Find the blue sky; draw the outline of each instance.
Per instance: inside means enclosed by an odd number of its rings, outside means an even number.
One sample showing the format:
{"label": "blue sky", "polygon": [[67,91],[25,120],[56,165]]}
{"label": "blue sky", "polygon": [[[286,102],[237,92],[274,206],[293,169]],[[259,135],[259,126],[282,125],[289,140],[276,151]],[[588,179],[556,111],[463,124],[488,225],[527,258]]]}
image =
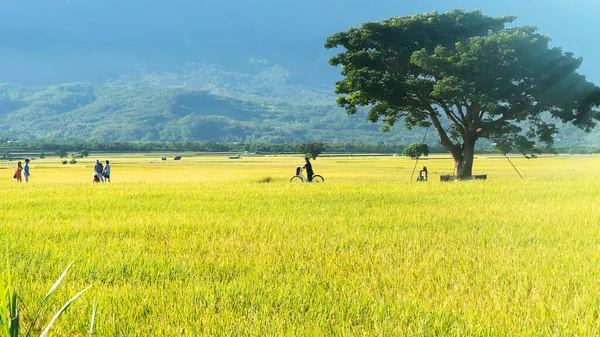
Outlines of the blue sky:
{"label": "blue sky", "polygon": [[580,72],[596,83],[600,85],[600,49],[597,42],[597,17],[600,12],[600,0],[318,0],[34,0],[1,0],[0,5],[0,81],[21,81],[31,83],[49,83],[95,79],[130,71],[132,64],[146,64],[168,70],[188,62],[227,63],[234,67],[251,58],[265,58],[288,67],[301,77],[336,72],[326,63],[330,53],[323,48],[325,38],[333,33],[370,21],[378,21],[394,16],[408,15],[436,10],[442,12],[457,8],[468,10],[480,9],[489,16],[517,15],[516,25],[536,25],[541,33],[548,34],[553,40],[553,44],[584,58]]}

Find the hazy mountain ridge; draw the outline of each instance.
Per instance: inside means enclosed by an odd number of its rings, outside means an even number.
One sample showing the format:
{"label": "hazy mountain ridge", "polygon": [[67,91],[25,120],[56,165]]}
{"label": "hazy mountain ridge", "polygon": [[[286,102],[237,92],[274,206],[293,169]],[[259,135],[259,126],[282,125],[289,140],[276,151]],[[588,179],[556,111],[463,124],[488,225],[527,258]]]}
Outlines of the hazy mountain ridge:
{"label": "hazy mountain ridge", "polygon": [[271,64],[266,60],[250,59],[249,63],[253,64],[252,72],[244,72],[228,70],[221,66],[210,64],[198,65],[190,62],[178,72],[173,71],[163,72],[149,72],[144,69],[140,69],[135,72],[123,75],[116,79],[106,82],[112,85],[144,87],[181,88],[204,91],[213,95],[260,103],[273,104],[311,105],[335,105],[335,97],[332,88],[316,88],[298,84],[290,83],[290,72],[281,66]]}
{"label": "hazy mountain ridge", "polygon": [[[123,141],[194,141],[290,143],[320,141],[328,143],[393,143],[408,144],[422,140],[424,130],[405,131],[400,122],[390,133],[380,133],[379,126],[366,121],[364,114],[349,116],[341,109],[333,105],[316,105],[293,103],[260,103],[267,96],[237,95],[240,99],[233,99],[237,90],[227,91],[226,87],[218,89],[226,92],[222,97],[200,90],[181,87],[156,85],[142,86],[152,75],[134,83],[107,84],[73,83],[51,86],[26,86],[7,84],[0,85],[0,116],[4,122],[0,126],[0,136],[16,140],[38,140],[45,139]],[[561,133],[557,138],[557,145],[598,145],[600,132],[597,128],[593,133],[587,134],[570,125],[561,125]],[[437,143],[437,137],[431,132],[426,142]],[[299,95],[295,100],[300,101],[303,96]]]}
{"label": "hazy mountain ridge", "polygon": [[378,130],[379,126],[368,123],[363,116],[348,116],[340,109],[332,105],[264,104],[216,96],[203,91],[185,88],[169,88],[154,86],[114,85],[83,83],[70,83],[53,86],[25,86],[6,84],[0,85],[0,115],[4,121],[0,126],[0,134],[15,140],[49,139],[124,141],[188,141],[203,140],[286,143],[307,141],[344,142],[408,142],[416,134],[400,133],[381,134]]}

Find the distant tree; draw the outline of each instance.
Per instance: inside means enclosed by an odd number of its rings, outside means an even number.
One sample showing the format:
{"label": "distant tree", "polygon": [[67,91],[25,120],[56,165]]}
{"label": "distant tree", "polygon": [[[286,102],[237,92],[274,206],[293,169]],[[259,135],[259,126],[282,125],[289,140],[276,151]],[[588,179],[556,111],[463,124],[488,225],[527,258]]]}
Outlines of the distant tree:
{"label": "distant tree", "polygon": [[89,156],[89,152],[88,151],[84,149],[85,150],[81,150],[79,153],[82,158],[87,158]]}
{"label": "distant tree", "polygon": [[478,11],[468,12],[455,10],[442,14],[434,13],[392,18],[379,22],[370,22],[333,35],[328,38],[325,47],[346,49],[330,59],[330,65],[341,67],[344,78],[336,83],[337,101],[350,114],[356,114],[359,107],[369,107],[368,119],[373,122],[383,120],[383,131],[389,130],[398,120],[402,120],[408,129],[434,126],[441,144],[449,151],[455,162],[455,175],[464,178],[472,175],[475,143],[480,138],[491,139],[503,153],[513,150],[528,152],[534,149],[536,139],[551,146],[558,129],[552,121],[569,122],[586,131],[591,130],[600,118],[600,89],[576,72],[583,60],[556,47],[550,49],[548,36],[537,33],[535,27],[506,27],[515,17],[488,17]]}
{"label": "distant tree", "polygon": [[305,144],[307,143],[298,145],[297,150],[298,152],[306,155],[313,159],[315,159],[323,152],[325,148],[325,144],[322,142],[312,142],[314,143]]}
{"label": "distant tree", "polygon": [[41,151],[39,157],[40,159],[44,159],[45,157],[45,152],[43,151]]}
{"label": "distant tree", "polygon": [[415,143],[406,147],[403,151],[403,155],[411,158],[416,159],[420,158],[422,156],[426,156],[430,153],[428,145],[423,143]]}
{"label": "distant tree", "polygon": [[67,151],[63,149],[58,149],[60,150],[56,151],[56,155],[60,156],[59,157],[59,158],[63,158],[68,156]]}

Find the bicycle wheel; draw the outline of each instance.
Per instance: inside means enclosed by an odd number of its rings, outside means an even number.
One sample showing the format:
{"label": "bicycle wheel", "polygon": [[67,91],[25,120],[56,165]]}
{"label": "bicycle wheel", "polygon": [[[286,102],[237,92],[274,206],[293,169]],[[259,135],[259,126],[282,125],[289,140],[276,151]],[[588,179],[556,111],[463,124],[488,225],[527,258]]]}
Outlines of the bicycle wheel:
{"label": "bicycle wheel", "polygon": [[318,183],[322,183],[324,182],[324,178],[320,175],[314,175],[312,179],[312,182]]}
{"label": "bicycle wheel", "polygon": [[290,183],[302,183],[304,181],[302,177],[297,175],[295,176],[294,176],[290,179]]}

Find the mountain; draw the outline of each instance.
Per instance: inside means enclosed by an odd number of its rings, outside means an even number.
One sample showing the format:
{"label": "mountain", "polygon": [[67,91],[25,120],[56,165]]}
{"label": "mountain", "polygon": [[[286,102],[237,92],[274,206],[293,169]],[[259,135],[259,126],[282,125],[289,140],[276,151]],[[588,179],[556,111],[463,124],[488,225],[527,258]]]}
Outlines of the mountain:
{"label": "mountain", "polygon": [[380,133],[377,126],[366,122],[364,116],[347,116],[342,110],[331,105],[268,104],[260,103],[261,99],[251,102],[252,97],[242,100],[213,95],[205,91],[185,88],[149,86],[125,86],[120,83],[105,84],[71,83],[51,86],[26,86],[7,84],[0,85],[0,134],[5,138],[17,140],[63,139],[68,140],[142,141],[197,141],[208,140],[224,142],[268,142],[272,143],[303,142],[318,140],[330,143],[365,142],[407,143],[420,137],[420,134]]}
{"label": "mountain", "polygon": [[291,75],[290,71],[278,65],[274,65],[263,59],[250,59],[248,67],[249,72],[232,71],[220,66],[212,65],[201,65],[188,63],[178,71],[158,72],[138,71],[123,75],[115,79],[111,79],[108,83],[128,87],[150,87],[173,88],[185,88],[205,91],[213,95],[253,102],[269,104],[271,103],[314,106],[335,105],[335,98],[333,86],[309,86],[292,83],[290,79]]}
{"label": "mountain", "polygon": [[[164,75],[139,75],[135,81],[131,78],[103,84],[75,83],[47,86],[0,85],[0,134],[4,138],[23,141],[43,140],[162,141],[180,141],[255,142],[280,144],[319,141],[327,143],[387,143],[408,144],[421,141],[426,130],[405,131],[399,126],[389,133],[381,133],[378,125],[367,122],[364,113],[349,117],[342,109],[326,103],[325,94],[305,89],[295,97],[304,97],[321,104],[308,104],[301,100],[285,102],[285,93],[300,89],[295,85],[288,87],[276,76],[222,73],[220,69],[191,67],[187,73]],[[564,125],[556,145],[600,144],[600,129],[588,134],[572,126]],[[239,77],[238,86],[228,86],[232,81],[218,82],[226,76]],[[198,86],[194,89],[179,86],[179,80]],[[430,131],[427,143],[436,143],[436,136]],[[213,81],[207,79],[212,72],[219,74]],[[262,82],[261,86],[251,84],[255,81]]]}

